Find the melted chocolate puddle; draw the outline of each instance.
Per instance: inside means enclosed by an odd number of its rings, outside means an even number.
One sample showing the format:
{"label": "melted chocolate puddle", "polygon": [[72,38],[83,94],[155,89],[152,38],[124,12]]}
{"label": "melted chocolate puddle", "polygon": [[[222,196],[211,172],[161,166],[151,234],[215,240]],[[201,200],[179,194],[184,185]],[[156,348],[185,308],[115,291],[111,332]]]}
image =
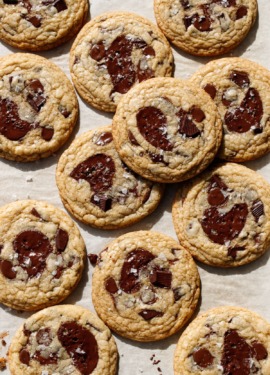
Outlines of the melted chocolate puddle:
{"label": "melted chocolate puddle", "polygon": [[154,49],[141,39],[133,39],[125,35],[121,35],[116,38],[108,48],[104,45],[102,41],[92,46],[90,50],[90,56],[95,60],[99,62],[102,60],[102,65],[105,65],[111,78],[113,89],[111,93],[118,92],[124,95],[133,86],[136,81],[142,82],[141,81],[154,77],[154,73],[151,68],[143,69],[141,67],[141,63],[140,61],[136,67],[132,60],[132,52],[136,49],[141,49],[145,56],[155,56],[155,52]]}

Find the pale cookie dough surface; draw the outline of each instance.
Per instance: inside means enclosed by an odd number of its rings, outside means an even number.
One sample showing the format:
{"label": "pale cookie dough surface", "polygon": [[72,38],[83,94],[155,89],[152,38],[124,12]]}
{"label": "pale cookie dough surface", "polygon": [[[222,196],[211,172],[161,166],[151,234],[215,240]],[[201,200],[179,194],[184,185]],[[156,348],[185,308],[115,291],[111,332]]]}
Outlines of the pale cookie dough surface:
{"label": "pale cookie dough surface", "polygon": [[195,258],[206,264],[222,267],[236,267],[250,262],[258,258],[270,247],[270,202],[269,193],[270,185],[257,173],[241,165],[229,163],[212,168],[193,180],[178,191],[173,207],[173,218],[175,229],[181,244],[190,251]]}
{"label": "pale cookie dough surface", "polygon": [[16,48],[32,51],[38,51],[51,49],[59,45],[72,38],[77,33],[84,23],[88,10],[88,0],[0,0],[0,39]]}
{"label": "pale cookie dough surface", "polygon": [[268,375],[270,372],[270,324],[260,316],[248,310],[238,307],[228,306],[224,306],[209,310],[198,317],[186,328],[179,341],[175,352],[174,365],[174,375],[192,375],[196,374],[205,375]]}
{"label": "pale cookie dough surface", "polygon": [[116,375],[118,353],[114,339],[109,330],[97,316],[88,310],[82,307],[73,305],[62,305],[48,308],[41,311],[33,315],[25,321],[24,325],[17,331],[12,341],[9,351],[9,363],[11,375],[66,375],[70,374],[75,375]]}
{"label": "pale cookie dough surface", "polygon": [[44,58],[31,54],[27,54],[17,53],[0,58],[0,156],[6,159],[26,162],[35,160],[49,156],[65,143],[69,137],[76,123],[78,115],[78,105],[75,92],[70,82],[64,73],[54,64]]}
{"label": "pale cookie dough surface", "polygon": [[84,266],[85,254],[85,245],[78,229],[70,218],[62,211],[44,202],[28,200],[8,204],[0,209],[0,302],[15,309],[24,310],[37,310],[58,303],[66,298],[73,290],[80,280]]}
{"label": "pale cookie dough surface", "polygon": [[256,159],[264,155],[270,151],[270,72],[266,69],[258,64],[248,60],[240,58],[226,58],[213,61],[201,68],[190,78],[191,82],[203,88],[211,97],[217,106],[223,122],[223,138],[221,147],[218,154],[220,158],[230,161],[239,162]]}
{"label": "pale cookie dough surface", "polygon": [[194,55],[205,56],[211,56],[223,54],[229,51],[238,45],[246,36],[256,19],[257,15],[257,0],[154,0],[154,4],[155,14],[158,25],[171,42],[185,51]]}
{"label": "pale cookie dough surface", "polygon": [[57,167],[56,178],[60,195],[65,206],[76,218],[85,223],[101,229],[115,229],[133,224],[151,213],[156,208],[159,203],[163,193],[163,186],[144,179],[131,171],[120,159],[114,145],[111,126],[106,126],[87,132],[78,137],[63,154],[60,159]]}
{"label": "pale cookie dough surface", "polygon": [[173,57],[171,48],[165,37],[156,26],[146,19],[134,13],[122,12],[114,12],[102,14],[86,24],[77,37],[72,47],[70,55],[70,68],[72,79],[79,93],[86,102],[101,110],[114,112],[122,96],[132,87],[140,82],[153,77],[162,76],[171,76],[173,67]]}
{"label": "pale cookie dough surface", "polygon": [[139,341],[153,341],[162,339],[171,335],[177,331],[187,322],[194,312],[200,293],[200,281],[197,268],[189,253],[173,239],[160,233],[147,231],[140,231],[126,234],[111,242],[99,255],[93,276],[92,297],[94,306],[101,319],[113,330],[125,337]]}
{"label": "pale cookie dough surface", "polygon": [[113,121],[113,135],[116,148],[122,160],[133,170],[144,177],[154,181],[170,183],[186,180],[199,173],[212,161],[218,150],[222,135],[222,125],[216,106],[212,104],[205,92],[187,81],[171,78],[155,78],[142,83],[130,90],[122,99],[118,106]]}

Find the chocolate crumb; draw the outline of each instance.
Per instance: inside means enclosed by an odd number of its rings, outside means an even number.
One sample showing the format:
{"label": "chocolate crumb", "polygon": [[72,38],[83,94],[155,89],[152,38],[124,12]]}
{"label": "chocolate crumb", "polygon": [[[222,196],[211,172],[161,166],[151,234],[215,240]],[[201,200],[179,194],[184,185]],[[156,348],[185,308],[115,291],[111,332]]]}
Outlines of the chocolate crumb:
{"label": "chocolate crumb", "polygon": [[91,264],[94,266],[97,264],[98,259],[98,255],[96,254],[91,254],[91,253],[87,255],[88,258]]}

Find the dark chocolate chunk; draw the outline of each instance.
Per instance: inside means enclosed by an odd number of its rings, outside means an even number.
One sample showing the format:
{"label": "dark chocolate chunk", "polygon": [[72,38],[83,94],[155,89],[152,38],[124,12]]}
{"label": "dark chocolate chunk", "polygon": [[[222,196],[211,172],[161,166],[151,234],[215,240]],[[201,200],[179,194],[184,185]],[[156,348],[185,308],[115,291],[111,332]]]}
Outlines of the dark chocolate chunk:
{"label": "dark chocolate chunk", "polygon": [[99,42],[93,45],[92,46],[90,50],[90,54],[91,58],[97,61],[98,61],[102,60],[105,56],[106,54],[105,47],[102,41]]}
{"label": "dark chocolate chunk", "polygon": [[26,88],[28,92],[27,97],[28,98],[26,98],[28,102],[36,112],[39,112],[41,108],[45,105],[46,101],[46,99],[44,95],[44,88],[40,80],[36,79],[31,79],[33,80],[29,80],[26,84]]}
{"label": "dark chocolate chunk", "polygon": [[80,371],[82,375],[89,375],[94,371],[97,366],[99,359],[99,354],[98,345],[96,340],[93,334],[87,329],[78,324],[74,321],[62,323],[58,330],[57,335],[59,340],[62,345],[66,350],[71,359],[74,366]]}
{"label": "dark chocolate chunk", "polygon": [[233,132],[243,133],[249,131],[251,128],[255,133],[257,130],[262,131],[261,125],[261,121],[263,114],[263,105],[259,94],[257,90],[251,87],[247,92],[244,98],[239,107],[230,109],[226,112],[225,117],[225,123],[229,131],[235,131]]}
{"label": "dark chocolate chunk", "polygon": [[244,227],[248,213],[248,208],[246,203],[241,204],[235,204],[229,212],[225,213],[220,213],[216,207],[209,208],[204,211],[204,215],[201,221],[201,225],[203,230],[206,234],[213,242],[218,243],[224,245],[228,241],[230,241],[237,237]]}
{"label": "dark chocolate chunk", "polygon": [[[223,367],[223,374],[230,375],[250,375],[254,356],[254,352],[252,347],[247,343],[245,339],[238,334],[237,330],[228,330],[225,332],[224,339],[223,351],[222,353],[221,364]],[[252,369],[256,371],[251,373],[255,373],[259,370]]]}
{"label": "dark chocolate chunk", "polygon": [[263,360],[267,358],[268,357],[268,353],[264,345],[257,341],[253,341],[255,342],[252,342],[252,346],[254,353],[254,355],[257,361]]}
{"label": "dark chocolate chunk", "polygon": [[18,258],[19,264],[27,273],[30,278],[34,277],[42,273],[46,266],[46,262],[48,255],[54,251],[47,236],[42,233],[38,231],[28,230],[29,231],[24,231],[17,235],[13,243],[14,251],[18,254]]}
{"label": "dark chocolate chunk", "polygon": [[146,56],[151,56],[155,57],[156,55],[156,53],[153,47],[149,46],[146,46],[145,48],[144,46],[143,53]]}
{"label": "dark chocolate chunk", "polygon": [[231,75],[230,76],[230,80],[237,84],[240,87],[245,88],[243,87],[248,87],[250,83],[249,77],[247,73],[246,72],[238,71],[232,71]]}
{"label": "dark chocolate chunk", "polygon": [[160,149],[167,151],[171,151],[173,148],[173,146],[167,138],[167,119],[161,110],[155,107],[150,106],[140,109],[136,116],[138,129],[144,138],[153,146]]}
{"label": "dark chocolate chunk", "polygon": [[197,127],[192,120],[192,115],[182,109],[180,109],[176,115],[179,117],[179,133],[186,136],[186,137],[193,138],[199,137],[201,133],[200,131]]}
{"label": "dark chocolate chunk", "polygon": [[183,20],[186,30],[192,25],[193,21],[193,16],[185,16],[183,19]]}
{"label": "dark chocolate chunk", "polygon": [[175,303],[176,302],[181,299],[184,295],[184,293],[183,293],[181,288],[180,287],[178,288],[173,289],[174,299]]}
{"label": "dark chocolate chunk", "polygon": [[164,157],[162,154],[156,154],[151,152],[147,152],[147,153],[152,161],[155,163],[162,163],[166,165],[169,165],[167,164],[169,163],[165,162]]}
{"label": "dark chocolate chunk", "polygon": [[171,274],[170,270],[163,270],[156,268],[154,268],[150,273],[150,281],[154,286],[162,288],[171,288],[172,278],[172,272]]}
{"label": "dark chocolate chunk", "polygon": [[247,7],[245,6],[241,6],[237,9],[236,16],[236,20],[237,20],[241,19],[247,15],[248,11]]}
{"label": "dark chocolate chunk", "polygon": [[214,358],[208,349],[204,348],[201,348],[192,353],[192,356],[194,361],[198,366],[202,368],[206,368],[212,365],[214,360]]}
{"label": "dark chocolate chunk", "polygon": [[[26,20],[32,24],[35,28],[39,28],[41,25],[42,17],[39,15],[27,15],[25,18]],[[29,104],[33,105],[30,103],[29,103]]]}
{"label": "dark chocolate chunk", "polygon": [[94,143],[97,145],[102,146],[103,146],[112,142],[113,140],[112,133],[110,132],[104,132],[100,133]]}
{"label": "dark chocolate chunk", "polygon": [[263,203],[260,199],[256,199],[253,203],[251,209],[252,214],[254,217],[256,222],[258,222],[260,217],[263,215],[264,215],[264,207]]}
{"label": "dark chocolate chunk", "polygon": [[107,197],[103,195],[94,194],[91,198],[90,202],[97,206],[103,211],[106,212],[112,208],[112,203],[113,203],[112,199]]}
{"label": "dark chocolate chunk", "polygon": [[57,231],[55,240],[56,242],[56,247],[59,252],[63,252],[65,250],[69,240],[69,236],[67,232],[67,231],[64,230],[60,228]]}
{"label": "dark chocolate chunk", "polygon": [[26,121],[22,120],[19,116],[18,107],[16,103],[9,99],[0,99],[0,133],[8,139],[12,141],[17,141],[23,138],[33,128],[32,124]]}
{"label": "dark chocolate chunk", "polygon": [[133,293],[137,291],[140,285],[138,280],[139,278],[139,274],[140,270],[148,265],[155,257],[152,253],[143,249],[139,248],[138,249],[131,251],[126,258],[122,267],[121,272],[121,276],[120,280],[119,285],[122,290],[127,293]]}
{"label": "dark chocolate chunk", "polygon": [[192,17],[192,23],[199,31],[204,32],[211,31],[211,18],[207,15],[206,14],[203,16],[196,13]]}
{"label": "dark chocolate chunk", "polygon": [[22,363],[28,366],[29,366],[30,360],[30,354],[28,350],[24,349],[22,349],[19,354],[19,358],[21,362]]}
{"label": "dark chocolate chunk", "polygon": [[32,208],[31,213],[31,214],[40,219],[42,219],[42,218],[38,211],[34,208]]}
{"label": "dark chocolate chunk", "polygon": [[218,175],[213,175],[210,180],[209,182],[208,191],[208,203],[212,206],[218,206],[223,204],[227,202],[228,198],[224,194],[228,189],[227,185],[224,183]]}
{"label": "dark chocolate chunk", "polygon": [[143,309],[145,310],[142,310],[139,314],[141,317],[147,321],[152,319],[156,317],[160,317],[164,315],[163,313],[155,310]]}
{"label": "dark chocolate chunk", "polygon": [[239,251],[244,251],[245,249],[245,247],[242,247],[236,246],[234,247],[229,247],[228,250],[228,256],[230,256],[234,259],[236,259],[237,253]]}
{"label": "dark chocolate chunk", "polygon": [[10,5],[14,5],[18,4],[18,0],[4,0],[4,4]]}
{"label": "dark chocolate chunk", "polygon": [[38,350],[34,353],[33,358],[33,359],[37,361],[42,365],[56,364],[58,361],[58,357],[56,353],[50,353],[49,356],[45,355],[47,356],[42,355],[41,351]]}
{"label": "dark chocolate chunk", "polygon": [[232,104],[230,103],[234,100],[231,100],[227,99],[226,95],[227,94],[223,93],[222,98],[222,102],[224,106],[228,107]]}
{"label": "dark chocolate chunk", "polygon": [[87,255],[88,258],[91,264],[94,266],[97,264],[98,260],[98,256],[97,254],[93,254],[91,253]]}
{"label": "dark chocolate chunk", "polygon": [[52,6],[53,6],[57,9],[58,13],[67,9],[67,6],[65,1],[63,0],[46,0],[42,2],[43,5]]}
{"label": "dark chocolate chunk", "polygon": [[42,138],[46,141],[50,141],[52,138],[54,134],[54,130],[53,128],[43,127],[42,126],[41,134]]}
{"label": "dark chocolate chunk", "polygon": [[139,146],[139,144],[131,131],[129,129],[128,134],[128,135],[130,142],[134,145]]}
{"label": "dark chocolate chunk", "polygon": [[216,87],[212,84],[207,84],[203,89],[209,94],[212,99],[214,99],[216,95],[217,89],[216,91]]}
{"label": "dark chocolate chunk", "polygon": [[105,288],[110,294],[114,294],[118,292],[118,287],[113,277],[108,278],[105,282]]}
{"label": "dark chocolate chunk", "polygon": [[52,341],[51,332],[50,328],[46,327],[47,328],[43,328],[39,329],[36,335],[36,339],[38,344],[47,346],[51,346],[50,345]]}
{"label": "dark chocolate chunk", "polygon": [[9,279],[13,279],[16,278],[16,272],[13,268],[13,264],[10,261],[6,260],[0,260],[0,269],[3,275],[4,276]]}
{"label": "dark chocolate chunk", "polygon": [[58,109],[60,113],[65,117],[63,118],[68,118],[70,116],[71,112],[67,110],[67,108],[65,106],[59,105]]}
{"label": "dark chocolate chunk", "polygon": [[193,119],[194,120],[200,123],[201,122],[205,119],[205,115],[203,111],[198,107],[195,106],[191,108],[190,113]]}
{"label": "dark chocolate chunk", "polygon": [[185,10],[190,8],[191,6],[189,2],[189,0],[180,0],[181,4]]}

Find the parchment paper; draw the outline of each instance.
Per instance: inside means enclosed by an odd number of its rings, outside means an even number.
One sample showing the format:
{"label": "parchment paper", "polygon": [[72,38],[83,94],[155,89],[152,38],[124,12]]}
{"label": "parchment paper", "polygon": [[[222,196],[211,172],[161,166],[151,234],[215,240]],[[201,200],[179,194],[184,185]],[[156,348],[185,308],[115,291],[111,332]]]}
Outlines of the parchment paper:
{"label": "parchment paper", "polygon": [[[270,321],[270,261],[268,252],[258,260],[249,265],[234,269],[218,269],[198,264],[202,285],[202,295],[200,304],[197,312],[202,312],[213,307],[223,305],[238,305],[255,311]],[[55,170],[57,162],[61,154],[70,142],[53,156],[44,160],[27,164],[17,163],[0,160],[0,206],[16,200],[32,198],[30,199],[45,200],[64,210],[55,181]],[[173,375],[173,354],[180,332],[168,339],[153,343],[138,343],[115,336],[120,356],[119,369],[119,375]],[[153,214],[139,223],[123,230],[113,231],[106,231],[96,230],[77,222],[85,241],[88,252],[98,253],[111,240],[125,233],[132,231],[150,229],[164,233],[176,239],[171,216],[171,204],[177,186],[168,186],[162,203]],[[259,6],[259,16],[255,25],[245,41],[229,55],[248,58],[270,69],[270,38],[269,15],[269,0],[258,0]],[[155,22],[152,0],[92,0],[90,11],[92,18],[106,11],[119,10],[133,11]],[[72,138],[90,129],[111,123],[112,115],[100,112],[93,109],[79,98],[80,108],[80,120]],[[91,299],[91,280],[93,268],[88,263],[78,287],[64,303],[78,304],[94,311]],[[174,48],[175,64],[175,77],[186,79],[202,65],[208,62],[208,58],[195,58]],[[5,339],[8,344],[16,330],[30,314],[13,311],[1,305],[0,310],[0,332],[8,331],[10,335]],[[53,61],[69,76],[68,59],[72,41],[49,52],[39,54]],[[253,162],[247,163],[248,167],[258,171],[270,182],[270,155]],[[0,48],[0,56],[21,51],[2,44]],[[0,357],[5,355],[8,346],[2,348],[0,339]],[[7,369],[2,374],[10,374]]]}

